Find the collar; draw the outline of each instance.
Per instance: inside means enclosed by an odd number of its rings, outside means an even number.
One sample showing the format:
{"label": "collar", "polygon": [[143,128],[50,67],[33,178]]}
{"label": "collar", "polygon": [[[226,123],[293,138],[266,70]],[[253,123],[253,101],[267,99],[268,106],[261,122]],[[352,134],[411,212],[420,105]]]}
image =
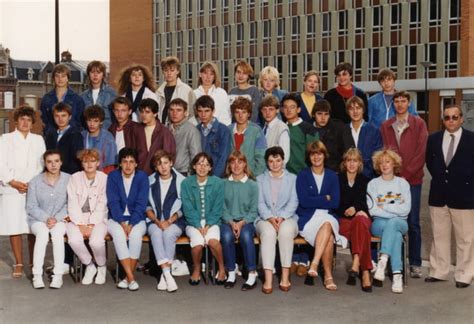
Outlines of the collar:
{"label": "collar", "polygon": [[444,131],[443,136],[445,137],[449,137],[451,134],[455,136],[456,139],[460,137],[462,133],[463,128],[461,126],[456,132],[452,133],[451,133],[446,130]]}
{"label": "collar", "polygon": [[271,171],[268,170],[269,177],[271,178],[280,179],[284,177],[286,173],[286,172],[284,169],[281,175],[279,176],[274,176]]}
{"label": "collar", "polygon": [[233,176],[231,174],[228,179],[230,181],[237,182],[246,183],[248,179],[249,179],[247,175],[243,175],[245,176],[241,179],[239,180],[234,180]]}
{"label": "collar", "polygon": [[278,118],[277,115],[273,120],[266,124],[268,128],[270,128],[274,126],[278,121],[277,122]]}
{"label": "collar", "polygon": [[216,120],[216,119],[214,116],[211,121],[206,125],[208,126],[204,126],[203,122],[202,124],[201,122],[200,125],[201,129],[205,130],[204,129],[210,130],[213,126]]}
{"label": "collar", "polygon": [[[237,128],[237,123],[234,123],[233,130],[233,134],[237,134],[236,133],[238,134],[240,133],[238,133]],[[246,130],[249,128],[250,122],[248,122],[247,127],[239,134],[241,134],[245,134]]]}
{"label": "collar", "polygon": [[57,130],[57,134],[60,135],[64,135],[64,134],[71,126],[72,125],[68,125],[66,128],[61,131],[59,130]]}
{"label": "collar", "polygon": [[[358,131],[360,131],[360,129],[364,126],[365,122],[366,121],[362,120],[362,123],[361,123]],[[352,120],[349,124],[350,128],[355,130],[353,126]]]}
{"label": "collar", "polygon": [[297,121],[293,123],[287,122],[287,125],[290,126],[297,126],[303,122],[302,118],[299,117]]}

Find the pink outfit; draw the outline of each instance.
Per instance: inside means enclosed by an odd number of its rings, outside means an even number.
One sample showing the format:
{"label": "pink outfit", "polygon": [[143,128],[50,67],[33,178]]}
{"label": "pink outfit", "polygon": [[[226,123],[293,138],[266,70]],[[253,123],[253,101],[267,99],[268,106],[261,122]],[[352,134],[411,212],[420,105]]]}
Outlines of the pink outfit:
{"label": "pink outfit", "polygon": [[[75,254],[77,255],[83,264],[88,264],[92,261],[92,256],[85,245],[83,237],[79,229],[79,225],[84,225],[93,224],[94,226],[89,241],[89,245],[93,253],[96,262],[98,266],[103,266],[106,262],[106,256],[105,237],[107,233],[107,227],[106,223],[108,211],[107,206],[106,189],[107,175],[97,170],[96,177],[91,185],[83,170],[72,175],[67,188],[68,196],[68,211],[71,222],[66,225],[67,231],[68,241]],[[81,210],[88,198],[89,200],[90,212],[85,213]]]}

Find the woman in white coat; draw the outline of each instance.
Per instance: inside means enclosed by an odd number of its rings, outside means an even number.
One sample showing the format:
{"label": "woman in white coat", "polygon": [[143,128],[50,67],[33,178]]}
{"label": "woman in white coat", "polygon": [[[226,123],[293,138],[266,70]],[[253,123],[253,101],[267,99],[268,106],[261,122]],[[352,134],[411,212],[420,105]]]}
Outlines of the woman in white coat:
{"label": "woman in white coat", "polygon": [[[24,106],[15,110],[14,117],[16,128],[13,132],[4,135],[0,137],[0,235],[9,235],[12,249],[15,260],[13,267],[12,274],[13,278],[19,278],[23,275],[22,234],[30,233],[27,221],[26,204],[26,193],[28,190],[28,184],[31,179],[42,171],[42,156],[45,151],[45,144],[43,139],[40,135],[32,134],[31,130],[35,120],[35,111],[30,106]],[[34,237],[30,236],[30,263],[32,263],[32,249],[34,242]]]}

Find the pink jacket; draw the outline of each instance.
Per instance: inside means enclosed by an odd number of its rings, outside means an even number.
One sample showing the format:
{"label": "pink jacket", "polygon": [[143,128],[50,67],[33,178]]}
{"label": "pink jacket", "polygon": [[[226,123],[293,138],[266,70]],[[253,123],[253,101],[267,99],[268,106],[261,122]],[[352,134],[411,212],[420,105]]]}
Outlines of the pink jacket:
{"label": "pink jacket", "polygon": [[408,121],[409,127],[403,131],[400,140],[400,147],[398,145],[393,125],[396,120],[396,117],[392,117],[383,123],[380,129],[383,141],[384,148],[389,148],[397,152],[402,157],[402,163],[401,176],[407,180],[410,185],[417,185],[422,184],[424,174],[423,169],[425,162],[425,155],[428,135],[426,123],[421,118],[410,114],[408,117]]}
{"label": "pink jacket", "polygon": [[[107,175],[101,171],[97,171],[95,179],[93,184],[89,186],[89,182],[84,171],[80,171],[72,175],[68,184],[67,190],[68,196],[68,211],[71,222],[77,225],[97,224],[102,222],[106,222],[108,213],[106,191]],[[89,199],[90,208],[91,212],[85,213],[82,212],[82,208],[87,199]]]}

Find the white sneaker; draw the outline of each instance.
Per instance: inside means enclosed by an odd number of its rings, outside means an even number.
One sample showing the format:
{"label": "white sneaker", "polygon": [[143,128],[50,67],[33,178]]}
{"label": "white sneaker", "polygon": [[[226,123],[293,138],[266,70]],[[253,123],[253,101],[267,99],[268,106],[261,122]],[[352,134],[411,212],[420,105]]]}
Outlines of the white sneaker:
{"label": "white sneaker", "polygon": [[60,289],[62,287],[63,283],[63,275],[53,275],[52,280],[49,286],[49,288],[56,289]]}
{"label": "white sneaker", "polygon": [[371,273],[374,274],[377,268],[377,263],[372,260],[371,259],[372,265]]}
{"label": "white sneaker", "polygon": [[167,275],[169,276],[164,276],[165,278],[167,289],[168,292],[173,292],[177,290],[178,288],[177,284],[175,280],[171,274]]}
{"label": "white sneaker", "polygon": [[171,271],[174,276],[185,276],[190,275],[189,269],[186,262],[185,261],[181,261],[176,259],[177,260],[173,260],[172,264]]}
{"label": "white sneaker", "polygon": [[93,283],[93,281],[94,277],[97,272],[97,270],[96,266],[92,263],[86,267],[86,269],[85,274],[82,280],[82,284],[85,285],[89,285]]}
{"label": "white sneaker", "polygon": [[393,275],[392,290],[393,293],[403,293],[403,275],[398,273]]}
{"label": "white sneaker", "polygon": [[162,274],[160,278],[160,280],[157,286],[157,290],[162,291],[166,291],[167,289],[167,285],[164,275]]}
{"label": "white sneaker", "polygon": [[139,288],[139,284],[135,280],[131,282],[128,285],[128,290],[131,291],[137,291]]}
{"label": "white sneaker", "polygon": [[387,263],[387,259],[383,258],[380,258],[378,262],[376,270],[374,275],[374,279],[378,280],[383,282],[385,278],[385,271]]}
{"label": "white sneaker", "polygon": [[32,283],[34,288],[37,289],[41,289],[45,287],[43,280],[42,275],[34,275],[33,278]]}
{"label": "white sneaker", "polygon": [[64,263],[62,267],[63,267],[63,274],[68,274],[74,270],[73,267],[71,267],[68,263]]}
{"label": "white sneaker", "polygon": [[95,279],[95,284],[100,285],[105,284],[106,280],[107,269],[105,265],[103,266],[99,266],[97,270],[97,275]]}
{"label": "white sneaker", "polygon": [[117,284],[117,288],[122,289],[127,289],[129,287],[129,283],[128,283],[127,279],[124,279]]}

